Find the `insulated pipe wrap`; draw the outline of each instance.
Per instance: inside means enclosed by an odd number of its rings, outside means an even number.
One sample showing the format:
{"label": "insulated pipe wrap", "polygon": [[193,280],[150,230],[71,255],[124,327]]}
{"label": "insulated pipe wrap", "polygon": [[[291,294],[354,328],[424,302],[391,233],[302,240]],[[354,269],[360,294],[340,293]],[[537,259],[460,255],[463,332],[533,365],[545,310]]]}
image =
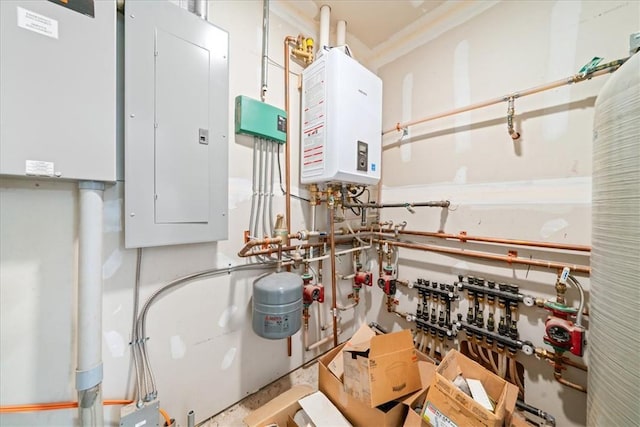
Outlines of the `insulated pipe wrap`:
{"label": "insulated pipe wrap", "polygon": [[635,425],[640,419],[640,284],[640,71],[640,55],[636,54],[611,76],[597,98],[594,119],[593,156],[591,290],[589,345],[590,360],[588,378],[589,383],[587,424],[591,426],[620,426]]}

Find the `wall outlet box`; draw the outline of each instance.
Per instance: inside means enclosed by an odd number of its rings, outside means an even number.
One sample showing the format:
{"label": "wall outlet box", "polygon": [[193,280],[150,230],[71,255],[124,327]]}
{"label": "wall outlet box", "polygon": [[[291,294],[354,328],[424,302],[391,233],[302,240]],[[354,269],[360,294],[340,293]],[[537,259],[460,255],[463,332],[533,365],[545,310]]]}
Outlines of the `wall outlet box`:
{"label": "wall outlet box", "polygon": [[121,412],[120,427],[155,427],[159,426],[160,419],[159,404],[159,400],[154,400],[147,403],[141,408],[137,408],[136,403],[132,403],[122,408]]}
{"label": "wall outlet box", "polygon": [[280,143],[286,143],[287,116],[285,111],[266,103],[241,95],[236,97],[235,102],[235,134],[246,134],[274,141]]}

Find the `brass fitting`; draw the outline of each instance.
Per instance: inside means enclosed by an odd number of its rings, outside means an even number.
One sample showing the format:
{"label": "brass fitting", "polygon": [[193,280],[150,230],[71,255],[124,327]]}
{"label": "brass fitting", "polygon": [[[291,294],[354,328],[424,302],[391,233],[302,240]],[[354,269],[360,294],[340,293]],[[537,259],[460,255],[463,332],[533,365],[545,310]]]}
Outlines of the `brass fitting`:
{"label": "brass fitting", "polygon": [[316,184],[311,184],[308,186],[308,190],[310,194],[310,202],[309,202],[311,206],[315,206],[321,204],[322,198],[322,194],[319,190]]}
{"label": "brass fitting", "polygon": [[566,283],[562,283],[558,277],[555,287],[556,291],[556,301],[557,303],[565,305],[566,303],[565,295],[566,293],[567,287]]}

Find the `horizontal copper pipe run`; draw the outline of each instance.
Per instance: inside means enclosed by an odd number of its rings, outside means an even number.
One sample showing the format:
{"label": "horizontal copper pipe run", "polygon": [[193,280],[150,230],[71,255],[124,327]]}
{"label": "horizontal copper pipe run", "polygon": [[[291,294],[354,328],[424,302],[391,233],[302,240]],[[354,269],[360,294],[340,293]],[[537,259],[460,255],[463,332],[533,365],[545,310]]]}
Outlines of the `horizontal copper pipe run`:
{"label": "horizontal copper pipe run", "polygon": [[[282,246],[281,248],[274,248],[272,247],[255,251],[248,251],[250,248],[264,244],[267,239],[256,240],[248,242],[238,254],[239,257],[247,257],[259,255],[269,255],[280,251],[287,252],[298,249],[302,249],[302,250],[314,247],[323,247],[325,244],[326,237],[322,237],[320,242],[312,243],[308,243],[297,245]],[[336,242],[340,244],[348,242],[352,240],[352,239],[346,236],[336,238]],[[279,242],[274,241],[280,238],[269,239],[271,245]],[[258,242],[254,244],[252,244],[248,249],[247,246],[252,242]],[[294,237],[290,234],[290,238]]]}
{"label": "horizontal copper pipe run", "polygon": [[590,267],[581,265],[569,264],[534,259],[520,258],[516,256],[498,255],[460,249],[456,249],[420,244],[392,241],[393,240],[380,240],[380,242],[393,246],[402,247],[410,249],[448,254],[449,255],[462,256],[508,263],[513,264],[527,265],[547,268],[561,270],[566,267],[570,268],[573,272],[577,272],[586,274],[590,274]]}
{"label": "horizontal copper pipe run", "polygon": [[[282,237],[275,237],[273,238],[256,239],[248,241],[242,249],[236,254],[240,257],[243,257],[255,255],[255,252],[249,252],[253,247],[258,246],[276,244],[280,245],[282,242]],[[279,249],[275,249],[276,253]]]}
{"label": "horizontal copper pipe run", "polygon": [[554,372],[554,377],[559,383],[563,385],[582,392],[587,394],[587,388],[569,381],[562,377],[562,374],[558,372]]}
{"label": "horizontal copper pipe run", "polygon": [[395,127],[384,130],[383,135],[396,131],[400,131],[411,126],[446,117],[486,107],[508,101],[511,98],[519,98],[553,89],[559,87],[576,83],[613,72],[619,68],[628,58],[616,61],[600,66],[598,70],[592,72],[584,75],[578,74],[559,80],[502,96],[455,109],[414,120],[403,123],[397,123]]}
{"label": "horizontal copper pipe run", "polygon": [[564,250],[583,252],[591,252],[591,246],[535,241],[510,239],[481,236],[475,236],[467,235],[462,233],[456,234],[433,232],[428,232],[405,230],[400,230],[396,231],[392,230],[382,230],[383,233],[392,234],[398,234],[449,239],[458,240],[462,242],[469,241],[475,241],[487,243],[492,243],[519,246],[537,247]]}

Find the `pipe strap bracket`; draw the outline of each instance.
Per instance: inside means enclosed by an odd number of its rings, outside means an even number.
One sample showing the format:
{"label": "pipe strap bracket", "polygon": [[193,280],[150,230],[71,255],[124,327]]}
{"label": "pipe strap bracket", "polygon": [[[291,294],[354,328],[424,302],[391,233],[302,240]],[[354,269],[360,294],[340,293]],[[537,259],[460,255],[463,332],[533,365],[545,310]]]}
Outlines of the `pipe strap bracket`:
{"label": "pipe strap bracket", "polygon": [[78,184],[78,188],[81,189],[94,190],[103,191],[105,190],[105,186],[104,182],[94,181],[80,181]]}
{"label": "pipe strap bracket", "polygon": [[103,365],[101,361],[100,364],[90,369],[82,371],[76,369],[76,389],[80,391],[89,389],[101,383],[103,378]]}

